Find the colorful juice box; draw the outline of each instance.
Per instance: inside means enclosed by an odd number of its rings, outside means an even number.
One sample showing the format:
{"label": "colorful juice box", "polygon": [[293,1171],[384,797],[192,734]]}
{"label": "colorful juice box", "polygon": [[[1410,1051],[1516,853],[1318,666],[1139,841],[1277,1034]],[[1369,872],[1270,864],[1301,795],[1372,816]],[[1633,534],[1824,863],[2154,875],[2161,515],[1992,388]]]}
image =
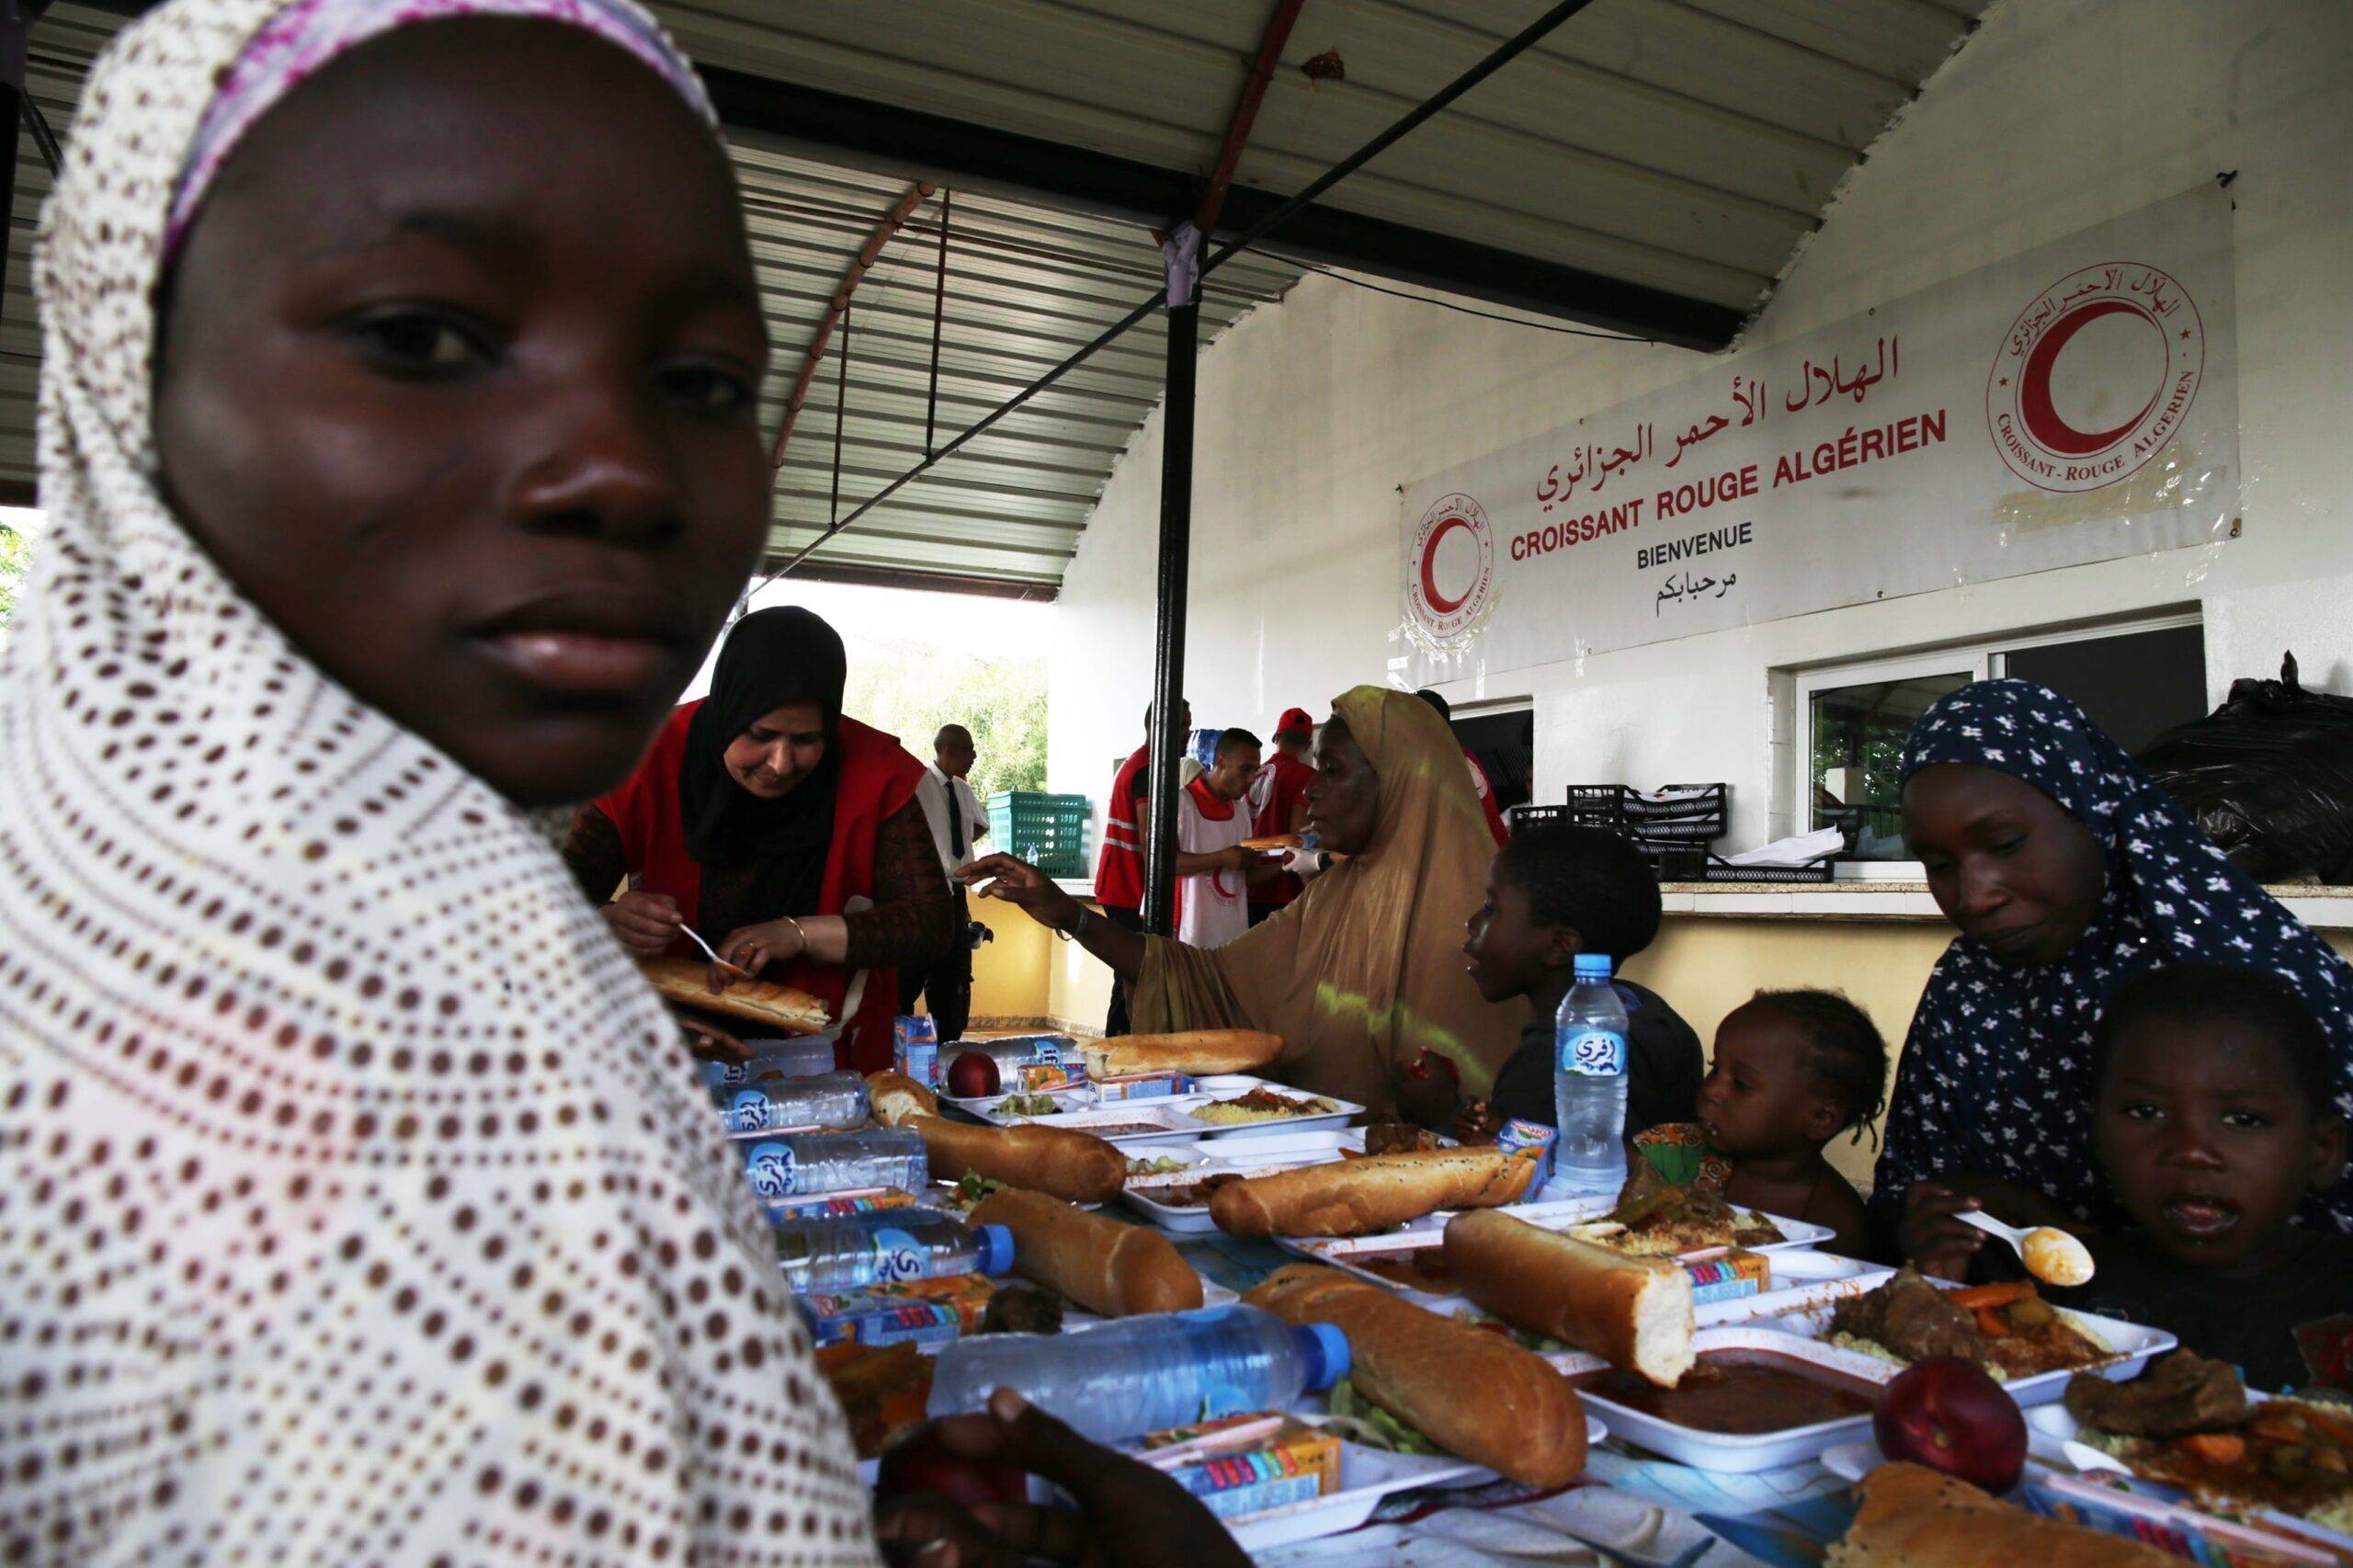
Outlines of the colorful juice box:
{"label": "colorful juice box", "polygon": [[1682,1267],[1693,1282],[1694,1306],[1760,1294],[1769,1289],[1769,1260],[1767,1256],[1736,1248],[1727,1248],[1682,1259]]}
{"label": "colorful juice box", "polygon": [[1152,1435],[1142,1439],[1144,1461],[1176,1478],[1217,1517],[1229,1518],[1309,1500],[1338,1490],[1341,1450],[1340,1438],[1278,1415],[1243,1415]]}
{"label": "colorful juice box", "polygon": [[913,1206],[919,1202],[917,1195],[906,1191],[889,1190],[854,1197],[814,1197],[805,1199],[767,1200],[764,1207],[770,1221],[780,1221],[835,1217]]}
{"label": "colorful juice box", "polygon": [[894,1063],[898,1072],[935,1092],[940,1087],[938,1046],[936,1023],[927,1016],[901,1016],[894,1021]]}
{"label": "colorful juice box", "polygon": [[1551,1179],[1553,1150],[1558,1136],[1556,1129],[1518,1119],[1506,1121],[1496,1137],[1496,1147],[1512,1151],[1535,1150],[1539,1171],[1529,1184],[1529,1192],[1532,1197]]}
{"label": "colorful juice box", "polygon": [[975,1329],[996,1285],[986,1276],[969,1274],[870,1288],[846,1293],[812,1295],[801,1298],[818,1346],[845,1342],[875,1345],[910,1343],[917,1346],[948,1343]]}
{"label": "colorful juice box", "polygon": [[1196,1079],[1188,1074],[1171,1072],[1094,1080],[1100,1104],[1170,1097],[1194,1093]]}

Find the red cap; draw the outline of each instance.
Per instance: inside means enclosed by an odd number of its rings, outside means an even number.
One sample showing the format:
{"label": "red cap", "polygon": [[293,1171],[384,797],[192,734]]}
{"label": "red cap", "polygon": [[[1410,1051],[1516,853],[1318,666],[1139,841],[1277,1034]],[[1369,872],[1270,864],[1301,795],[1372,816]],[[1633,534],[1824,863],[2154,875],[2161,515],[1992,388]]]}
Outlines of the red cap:
{"label": "red cap", "polygon": [[1314,727],[1313,722],[1306,710],[1295,707],[1283,711],[1275,728],[1275,733],[1279,735],[1294,731],[1312,731]]}

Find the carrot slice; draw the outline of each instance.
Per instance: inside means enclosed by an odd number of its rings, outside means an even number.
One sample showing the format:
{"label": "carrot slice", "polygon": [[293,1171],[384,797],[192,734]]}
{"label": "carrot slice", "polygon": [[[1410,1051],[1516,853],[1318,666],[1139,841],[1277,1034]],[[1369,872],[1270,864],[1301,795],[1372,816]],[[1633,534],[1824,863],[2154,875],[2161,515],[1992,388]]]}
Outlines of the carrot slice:
{"label": "carrot slice", "polygon": [[2246,1435],[2274,1442],[2290,1444],[2307,1442],[2310,1437],[2300,1421],[2291,1416],[2257,1415],[2246,1424]]}
{"label": "carrot slice", "polygon": [[2033,1286],[2026,1281],[1993,1283],[1954,1290],[1949,1298],[1954,1304],[1973,1312],[2005,1306],[2035,1293]]}
{"label": "carrot slice", "polygon": [[1974,1313],[1976,1324],[1981,1335],[1987,1339],[2001,1339],[2014,1336],[2015,1331],[2004,1321],[1998,1309],[1981,1309]]}
{"label": "carrot slice", "polygon": [[2244,1438],[2230,1433],[2188,1434],[2176,1440],[2178,1448],[2208,1463],[2222,1467],[2234,1466],[2245,1458],[2246,1446]]}

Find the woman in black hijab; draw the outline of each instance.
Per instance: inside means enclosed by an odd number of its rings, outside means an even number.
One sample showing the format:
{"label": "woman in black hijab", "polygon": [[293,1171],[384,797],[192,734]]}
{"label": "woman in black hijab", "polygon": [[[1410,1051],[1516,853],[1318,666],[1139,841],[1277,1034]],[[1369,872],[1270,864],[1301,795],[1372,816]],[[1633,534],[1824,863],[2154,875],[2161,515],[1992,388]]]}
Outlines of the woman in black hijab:
{"label": "woman in black hijab", "polygon": [[[740,620],[723,644],[708,697],[676,710],[630,781],[578,813],[563,854],[591,898],[609,898],[604,912],[617,937],[639,956],[694,951],[680,929],[690,926],[740,968],[817,994],[840,1019],[847,1004],[855,1008],[836,1058],[861,1072],[890,1065],[897,969],[943,958],[955,938],[954,910],[915,792],[923,767],[891,737],[841,714],[847,660],[840,638],[822,619],[802,608],[763,609]],[[868,973],[857,997],[849,995],[858,971]]]}

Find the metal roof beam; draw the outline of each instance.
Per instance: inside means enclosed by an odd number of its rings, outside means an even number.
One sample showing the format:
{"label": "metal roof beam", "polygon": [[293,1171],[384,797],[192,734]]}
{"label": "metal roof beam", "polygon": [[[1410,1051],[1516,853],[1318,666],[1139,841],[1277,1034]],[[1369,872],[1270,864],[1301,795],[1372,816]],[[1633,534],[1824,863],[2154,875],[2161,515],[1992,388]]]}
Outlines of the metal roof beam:
{"label": "metal roof beam", "polygon": [[[976,188],[1074,203],[1108,216],[1156,225],[1192,210],[1199,193],[1197,175],[1094,151],[723,68],[705,68],[705,77],[722,118],[732,127]],[[1293,215],[1258,248],[1691,348],[1715,350],[1728,344],[1744,317],[1733,308],[1335,208],[1311,205]],[[1227,195],[1219,236],[1245,230],[1283,204],[1284,198],[1238,186]]]}

